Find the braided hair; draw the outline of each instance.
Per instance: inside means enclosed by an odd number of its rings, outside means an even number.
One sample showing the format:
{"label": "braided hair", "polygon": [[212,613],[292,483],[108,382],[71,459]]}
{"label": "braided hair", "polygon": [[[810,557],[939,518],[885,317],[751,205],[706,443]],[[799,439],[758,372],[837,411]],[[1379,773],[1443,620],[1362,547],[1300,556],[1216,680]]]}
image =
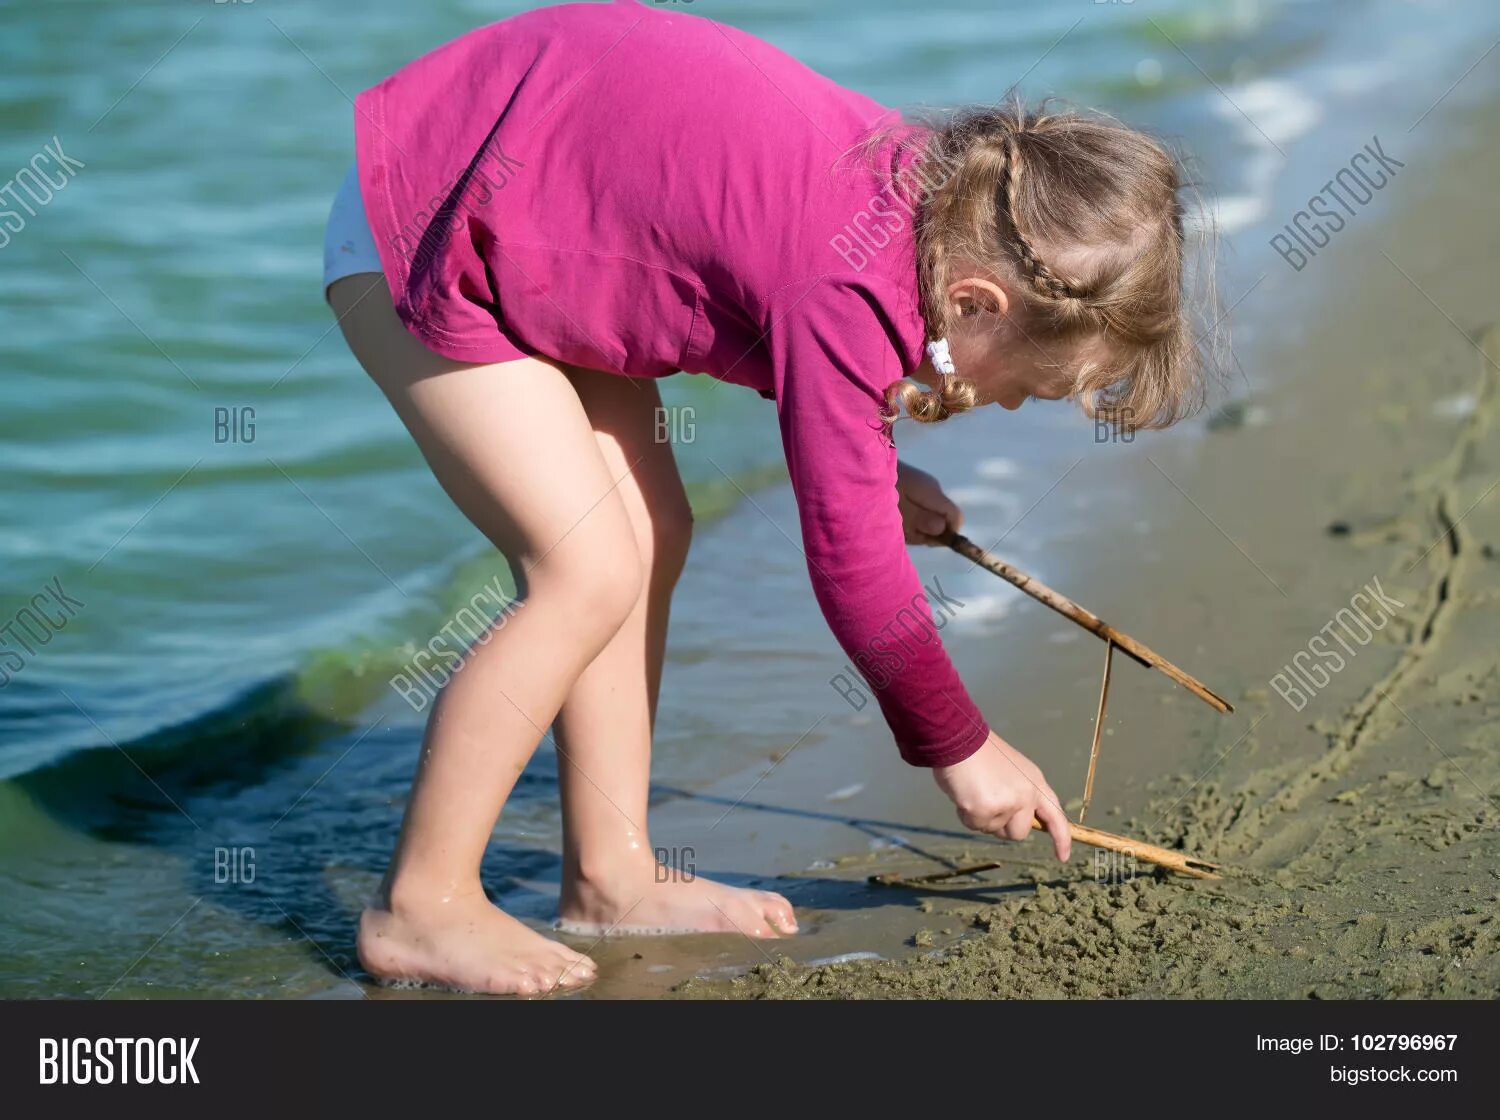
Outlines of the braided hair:
{"label": "braided hair", "polygon": [[[1010,279],[1016,320],[1027,338],[1042,344],[1102,335],[1117,360],[1077,371],[1076,392],[1087,413],[1130,417],[1131,427],[1164,427],[1201,404],[1202,383],[1183,307],[1183,207],[1177,196],[1184,183],[1175,159],[1154,138],[1105,118],[1071,112],[1028,111],[1016,97],[999,104],[959,111],[925,131],[912,173],[918,176],[917,260],[923,316],[931,339],[945,338],[954,324],[946,290],[959,261],[983,262],[997,276]],[[887,406],[922,422],[940,421],[975,404],[975,387],[957,372],[941,373],[938,388],[924,392],[908,382],[892,387]]]}
{"label": "braided hair", "polygon": [[1018,194],[1022,176],[1020,144],[1015,135],[1004,137],[1005,159],[1003,187],[999,198],[1003,200],[1004,217],[1009,223],[1013,249],[1023,273],[1040,296],[1051,299],[1085,298],[1081,291],[1052,271],[1040,258],[1016,216],[1020,209]]}

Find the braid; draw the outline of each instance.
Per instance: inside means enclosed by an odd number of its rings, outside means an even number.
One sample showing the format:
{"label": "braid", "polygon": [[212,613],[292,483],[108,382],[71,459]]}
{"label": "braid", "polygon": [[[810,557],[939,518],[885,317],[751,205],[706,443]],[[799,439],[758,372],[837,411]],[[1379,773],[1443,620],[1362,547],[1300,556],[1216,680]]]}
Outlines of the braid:
{"label": "braid", "polygon": [[886,393],[886,409],[882,417],[888,426],[894,424],[904,411],[907,417],[921,423],[937,423],[977,405],[977,390],[972,382],[953,374],[941,375],[938,389],[923,389],[909,380],[902,380],[891,386]]}
{"label": "braid", "polygon": [[1004,165],[1001,195],[1001,208],[1009,220],[1015,249],[1024,273],[1038,294],[1049,299],[1086,298],[1081,293],[1057,275],[1039,258],[1019,222],[1019,184],[1022,168],[1017,132],[1004,137]]}
{"label": "braid", "polygon": [[[1188,280],[1183,199],[1185,167],[1159,140],[1095,113],[1031,111],[1013,94],[999,104],[972,107],[932,118],[924,133],[912,133],[915,160],[903,168],[919,180],[913,189],[917,298],[929,346],[947,340],[972,308],[953,286],[965,278],[1000,282],[1009,298],[1004,312],[987,312],[981,325],[1008,328],[996,345],[1011,346],[1021,335],[1049,359],[1073,366],[1074,393],[1090,414],[1103,407],[1127,409],[1134,428],[1165,427],[1199,407],[1204,391],[1204,365],[1185,304]],[[888,416],[901,413],[922,422],[942,419],[977,399],[966,394],[961,370],[933,361],[937,375],[930,390],[904,381],[887,394]],[[1213,305],[1212,267],[1190,277]]]}

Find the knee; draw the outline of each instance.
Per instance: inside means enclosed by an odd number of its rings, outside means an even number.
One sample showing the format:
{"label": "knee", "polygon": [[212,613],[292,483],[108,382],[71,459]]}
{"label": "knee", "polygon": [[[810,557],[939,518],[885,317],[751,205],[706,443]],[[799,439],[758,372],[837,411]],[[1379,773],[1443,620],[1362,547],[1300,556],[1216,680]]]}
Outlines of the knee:
{"label": "knee", "polygon": [[633,541],[626,538],[616,547],[596,553],[545,557],[530,571],[526,579],[528,601],[547,604],[549,611],[561,616],[559,622],[577,634],[591,638],[596,645],[607,641],[627,619],[641,597],[645,581],[645,566]]}
{"label": "knee", "polygon": [[690,508],[685,497],[657,513],[652,522],[651,561],[651,580],[654,585],[670,587],[675,585],[685,566],[691,545],[694,521]]}

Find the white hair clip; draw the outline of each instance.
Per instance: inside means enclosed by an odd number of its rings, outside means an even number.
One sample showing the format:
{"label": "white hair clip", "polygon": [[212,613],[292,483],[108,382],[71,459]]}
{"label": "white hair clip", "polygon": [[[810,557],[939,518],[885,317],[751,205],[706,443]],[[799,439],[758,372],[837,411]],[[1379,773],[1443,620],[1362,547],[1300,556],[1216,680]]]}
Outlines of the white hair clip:
{"label": "white hair clip", "polygon": [[936,372],[941,375],[952,375],[957,372],[951,356],[949,344],[947,338],[942,338],[926,343],[926,351]]}

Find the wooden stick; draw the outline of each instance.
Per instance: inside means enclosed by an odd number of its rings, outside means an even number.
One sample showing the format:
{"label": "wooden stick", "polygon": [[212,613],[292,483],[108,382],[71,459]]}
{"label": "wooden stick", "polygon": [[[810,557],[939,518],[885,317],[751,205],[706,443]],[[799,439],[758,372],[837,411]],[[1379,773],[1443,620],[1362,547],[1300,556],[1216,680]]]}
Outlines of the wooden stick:
{"label": "wooden stick", "polygon": [[1107,642],[1111,642],[1142,665],[1159,670],[1222,713],[1229,713],[1234,710],[1231,704],[1199,681],[1141,643],[1109,625],[1065,596],[981,548],[962,534],[950,533],[943,538],[945,544],[956,552],[1003,579]]}
{"label": "wooden stick", "polygon": [[1107,700],[1111,678],[1112,656],[1115,647],[1112,640],[1107,640],[1104,670],[1090,754],[1085,786],[1078,821],[1079,826],[1083,824],[1091,801]]}
{"label": "wooden stick", "polygon": [[[1219,865],[1182,853],[1070,822],[1069,829],[1072,839],[1076,842],[1115,852],[1152,864],[1165,867],[1186,876],[1203,879],[1219,879]],[[988,862],[918,877],[904,877],[890,874],[872,877],[872,881],[886,885],[919,886],[1001,868],[1007,865],[999,862]],[[1041,821],[1033,819],[1033,830],[1045,831]]]}
{"label": "wooden stick", "polygon": [[[1190,856],[1183,852],[1166,849],[1140,841],[1070,822],[1069,829],[1072,839],[1077,842],[1122,854],[1176,871],[1182,874],[1197,878],[1218,879],[1218,865]],[[1043,824],[1034,818],[1032,824],[1033,830],[1045,831]]]}

